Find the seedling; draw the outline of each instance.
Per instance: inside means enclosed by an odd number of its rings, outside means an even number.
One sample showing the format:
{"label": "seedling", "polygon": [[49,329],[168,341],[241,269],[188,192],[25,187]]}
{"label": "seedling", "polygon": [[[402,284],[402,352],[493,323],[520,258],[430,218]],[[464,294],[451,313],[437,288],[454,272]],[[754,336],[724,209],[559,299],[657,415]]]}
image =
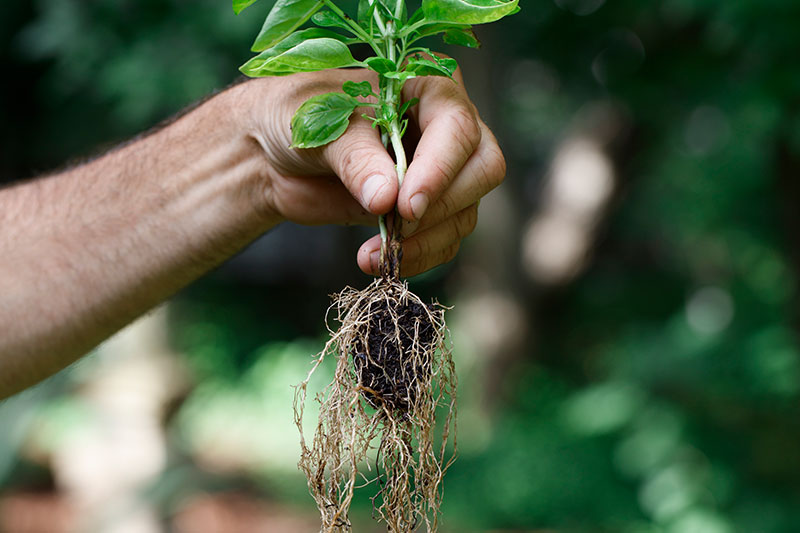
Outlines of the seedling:
{"label": "seedling", "polygon": [[[437,530],[442,478],[455,456],[455,371],[446,335],[443,306],[423,303],[400,278],[402,222],[396,211],[378,219],[382,240],[379,278],[364,290],[346,289],[333,300],[340,326],[317,357],[308,378],[297,387],[294,418],[300,431],[302,453],[299,465],[321,512],[323,532],[350,531],[349,509],[356,486],[377,484],[373,505],[378,519],[385,521],[391,533],[409,532],[424,523],[429,533]],[[398,181],[401,185],[408,167],[402,138],[408,124],[406,113],[417,101],[401,101],[404,82],[423,75],[452,78],[458,63],[421,45],[423,38],[441,34],[445,43],[477,48],[479,43],[470,26],[494,21],[519,11],[518,0],[423,0],[409,17],[405,0],[359,0],[357,17],[352,18],[332,0],[276,0],[251,50],[259,53],[240,68],[250,77],[277,76],[335,68],[361,67],[377,73],[377,87],[366,81],[345,81],[341,91],[313,96],[299,107],[291,122],[293,149],[317,148],[338,139],[347,129],[352,115],[359,109],[380,133],[384,145],[394,153]],[[336,359],[335,379],[315,397],[320,403],[320,416],[312,443],[307,443],[301,425],[310,376],[328,355]],[[357,61],[348,47],[366,43],[375,55]],[[232,0],[237,14],[258,0]],[[310,21],[314,26],[299,29]]]}

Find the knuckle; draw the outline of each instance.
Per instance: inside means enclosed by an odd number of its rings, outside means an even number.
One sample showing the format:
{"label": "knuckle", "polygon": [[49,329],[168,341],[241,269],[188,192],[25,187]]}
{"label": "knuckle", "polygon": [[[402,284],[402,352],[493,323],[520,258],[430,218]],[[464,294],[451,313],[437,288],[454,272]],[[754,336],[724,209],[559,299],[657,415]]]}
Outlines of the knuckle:
{"label": "knuckle", "polygon": [[465,210],[465,222],[464,222],[466,230],[459,235],[463,238],[471,234],[475,229],[477,225],[478,219],[478,208],[477,204],[474,204]]}
{"label": "knuckle", "polygon": [[403,256],[411,262],[416,263],[422,259],[430,255],[431,251],[431,244],[426,238],[412,238],[404,241],[403,246]]}
{"label": "knuckle", "polygon": [[449,242],[457,242],[468,236],[474,231],[477,223],[477,208],[474,206],[470,206],[459,213],[453,220],[449,237]]}
{"label": "knuckle", "polygon": [[[426,186],[430,189],[438,189],[451,182],[453,178],[457,175],[460,169],[457,167],[458,162],[453,160],[438,158],[427,158],[429,180]],[[439,201],[446,204],[446,199],[442,198]],[[447,213],[452,213],[452,211],[446,210]]]}
{"label": "knuckle", "polygon": [[490,168],[489,178],[490,176],[490,182],[493,186],[493,188],[500,185],[504,181],[507,171],[507,166],[505,158],[499,146],[495,145],[495,146],[492,152],[489,168]]}
{"label": "knuckle", "polygon": [[457,242],[442,250],[438,264],[443,264],[452,261],[455,257],[460,247],[460,242]]}
{"label": "knuckle", "polygon": [[337,169],[340,174],[340,178],[349,182],[354,182],[359,183],[368,177],[367,175],[372,159],[371,143],[357,140],[355,141],[349,140],[338,148],[338,158],[340,162]]}
{"label": "knuckle", "polygon": [[458,135],[458,139],[461,144],[465,154],[470,155],[476,150],[480,143],[482,137],[482,133],[476,117],[468,106],[459,106],[452,111],[451,118],[454,130]]}
{"label": "knuckle", "polygon": [[493,147],[479,159],[480,162],[478,174],[476,178],[478,188],[481,195],[485,194],[492,190],[501,184],[505,178],[506,172],[506,162],[499,148]]}
{"label": "knuckle", "polygon": [[279,200],[276,190],[276,185],[271,179],[264,179],[259,182],[258,190],[258,194],[247,195],[251,200],[253,208],[259,217],[264,220],[268,220],[270,217],[280,213]]}
{"label": "knuckle", "polygon": [[450,194],[443,194],[438,201],[439,205],[439,210],[441,214],[441,220],[452,215],[458,211],[458,207],[456,203],[456,199]]}

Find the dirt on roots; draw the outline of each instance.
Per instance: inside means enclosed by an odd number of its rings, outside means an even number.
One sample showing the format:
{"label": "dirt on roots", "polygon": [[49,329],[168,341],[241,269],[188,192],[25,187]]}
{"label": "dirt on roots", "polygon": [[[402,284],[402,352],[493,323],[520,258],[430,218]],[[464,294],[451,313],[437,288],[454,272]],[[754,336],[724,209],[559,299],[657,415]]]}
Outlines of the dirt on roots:
{"label": "dirt on roots", "polygon": [[[340,326],[317,357],[307,378],[297,387],[295,401],[295,421],[300,431],[302,452],[299,466],[306,476],[322,517],[322,533],[351,532],[349,510],[355,489],[373,484],[378,487],[372,503],[375,517],[385,522],[390,533],[407,533],[424,526],[429,533],[437,530],[443,475],[455,457],[456,374],[446,337],[445,308],[437,304],[425,304],[402,282],[379,279],[362,291],[349,288],[335,296],[331,309],[336,311]],[[337,359],[334,380],[314,397],[320,404],[319,419],[311,443],[303,435],[302,419],[310,377],[327,356]]]}

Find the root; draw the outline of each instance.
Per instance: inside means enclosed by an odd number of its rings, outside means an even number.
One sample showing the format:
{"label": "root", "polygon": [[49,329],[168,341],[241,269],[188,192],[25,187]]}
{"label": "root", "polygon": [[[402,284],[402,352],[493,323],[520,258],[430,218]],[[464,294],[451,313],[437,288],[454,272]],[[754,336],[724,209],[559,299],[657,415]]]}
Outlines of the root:
{"label": "root", "polygon": [[[445,338],[444,306],[426,305],[401,282],[378,279],[361,292],[348,288],[334,298],[332,309],[337,309],[340,326],[317,357],[307,378],[297,386],[295,397],[295,422],[300,430],[302,453],[299,466],[308,479],[309,488],[321,513],[323,533],[351,532],[349,510],[355,489],[370,484],[377,485],[377,493],[372,499],[375,518],[386,523],[390,533],[407,533],[424,524],[428,533],[437,531],[443,475],[455,458],[455,400],[456,376],[450,350]],[[302,422],[308,383],[315,370],[328,355],[337,359],[334,380],[314,398],[320,402],[319,419],[312,442],[308,444],[303,436]],[[453,450],[448,454],[447,442],[452,440]],[[441,416],[440,423],[436,421],[437,410]]]}

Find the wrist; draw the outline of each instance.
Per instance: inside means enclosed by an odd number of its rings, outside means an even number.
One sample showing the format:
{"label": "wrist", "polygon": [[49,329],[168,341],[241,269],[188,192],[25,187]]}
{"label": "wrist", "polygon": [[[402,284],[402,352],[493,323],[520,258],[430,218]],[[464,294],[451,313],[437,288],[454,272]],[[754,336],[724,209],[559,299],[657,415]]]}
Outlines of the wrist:
{"label": "wrist", "polygon": [[270,202],[270,191],[276,177],[274,167],[258,138],[254,117],[266,111],[261,104],[253,99],[252,92],[247,90],[248,82],[234,86],[217,95],[196,111],[199,115],[183,127],[187,136],[198,141],[196,159],[191,160],[189,170],[194,177],[195,194],[206,197],[215,208],[220,218],[214,221],[215,226],[228,227],[233,231],[257,236],[285,220]]}
{"label": "wrist", "polygon": [[227,120],[228,136],[235,141],[243,156],[249,159],[257,173],[245,186],[252,209],[257,217],[267,226],[271,227],[287,220],[279,208],[274,187],[284,175],[293,174],[286,164],[287,158],[297,157],[293,150],[289,149],[291,142],[290,124],[291,114],[285,105],[286,95],[292,93],[291,84],[283,83],[286,79],[250,79],[228,89],[216,97],[214,113]]}

